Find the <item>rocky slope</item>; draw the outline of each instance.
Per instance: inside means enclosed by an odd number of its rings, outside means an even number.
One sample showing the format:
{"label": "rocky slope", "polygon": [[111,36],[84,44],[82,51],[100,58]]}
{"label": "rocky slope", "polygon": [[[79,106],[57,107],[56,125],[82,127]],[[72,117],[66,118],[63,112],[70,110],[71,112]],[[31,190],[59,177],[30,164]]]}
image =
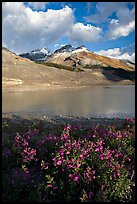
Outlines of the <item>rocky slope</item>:
{"label": "rocky slope", "polygon": [[[134,83],[134,76],[130,76],[133,74],[132,71],[125,71],[125,69],[123,73],[123,69],[119,72],[115,71],[120,69],[104,68],[98,68],[100,67],[93,69],[85,69],[84,68],[82,72],[63,70],[65,69],[59,69],[54,67],[38,64],[28,59],[24,58],[21,57],[12,52],[7,49],[3,48],[2,51],[2,88],[5,90],[18,88],[23,89],[28,89],[54,87],[52,88],[59,87],[79,87],[83,86],[102,85],[121,84],[130,84]],[[90,55],[91,54],[87,51],[83,51],[89,54]]]}
{"label": "rocky slope", "polygon": [[85,46],[81,46],[76,48],[74,48],[70,45],[68,45],[56,50],[51,56],[50,54],[46,60],[48,62],[60,64],[73,67],[85,67],[92,68],[92,66],[97,65],[104,67],[122,68],[122,69],[126,70],[130,70],[130,71],[134,70],[135,66],[133,64],[127,63],[123,61],[118,59],[110,58],[103,56],[99,55],[89,51]]}

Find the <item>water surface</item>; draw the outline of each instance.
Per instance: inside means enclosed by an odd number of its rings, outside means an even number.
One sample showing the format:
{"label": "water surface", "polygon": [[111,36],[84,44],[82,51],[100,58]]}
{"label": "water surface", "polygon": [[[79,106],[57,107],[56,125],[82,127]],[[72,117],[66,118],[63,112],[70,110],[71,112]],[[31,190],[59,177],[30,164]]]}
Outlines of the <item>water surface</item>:
{"label": "water surface", "polygon": [[67,115],[83,117],[98,117],[115,118],[113,117],[123,118],[127,116],[130,117],[135,117],[135,85],[127,86],[121,86],[99,87],[100,86],[95,87],[75,89],[62,89],[58,90],[53,89],[49,90],[29,91],[8,92],[2,93],[2,112],[5,113],[30,112],[41,112],[46,114],[50,116],[59,115]]}

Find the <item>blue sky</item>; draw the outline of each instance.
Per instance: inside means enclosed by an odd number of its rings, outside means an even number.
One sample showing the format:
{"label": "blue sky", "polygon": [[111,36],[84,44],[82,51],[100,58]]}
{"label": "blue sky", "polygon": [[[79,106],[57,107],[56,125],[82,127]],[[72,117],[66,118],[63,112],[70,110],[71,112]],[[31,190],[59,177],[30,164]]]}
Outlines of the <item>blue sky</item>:
{"label": "blue sky", "polygon": [[[13,51],[17,53],[21,53],[26,52],[43,47],[48,47],[52,51],[58,48],[62,45],[68,44],[72,44],[74,46],[84,45],[90,50],[94,52],[100,52],[101,50],[105,51],[112,49],[119,48],[117,51],[120,55],[120,50],[123,47],[129,47],[135,43],[135,2],[3,2],[2,7],[2,37],[3,45]],[[110,52],[108,51],[108,55]]]}

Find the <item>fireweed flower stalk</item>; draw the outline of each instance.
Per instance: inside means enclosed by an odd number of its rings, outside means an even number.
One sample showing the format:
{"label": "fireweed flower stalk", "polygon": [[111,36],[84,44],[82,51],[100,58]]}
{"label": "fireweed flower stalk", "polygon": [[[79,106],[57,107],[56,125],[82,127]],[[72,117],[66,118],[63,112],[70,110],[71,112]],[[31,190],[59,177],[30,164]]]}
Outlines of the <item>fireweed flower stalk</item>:
{"label": "fireweed flower stalk", "polygon": [[[71,187],[71,191],[73,186],[74,190],[76,187],[77,186],[81,185],[82,181],[86,180],[85,179],[85,173],[87,177],[87,180],[90,179],[90,181],[95,179],[95,171],[92,166],[92,170],[90,167],[88,167],[91,172],[88,171],[83,174],[84,170],[90,161],[91,164],[92,159],[90,153],[90,148],[92,148],[93,144],[93,143],[87,141],[87,139],[81,139],[75,140],[72,136],[70,139],[69,134],[66,135],[69,137],[65,137],[65,140],[63,144],[61,142],[61,147],[56,154],[56,157],[53,158],[53,164],[56,168],[56,171],[58,175],[60,178],[61,179],[63,178],[65,183],[68,182]],[[62,171],[61,175],[59,175],[59,172]],[[62,133],[66,136],[65,132]],[[64,170],[65,168],[65,172]]]}
{"label": "fireweed flower stalk", "polygon": [[[13,150],[13,152],[22,163],[17,163],[22,169],[27,179],[33,173],[37,176],[39,171],[39,177],[34,180],[30,190],[35,182],[35,186],[40,185],[43,193],[43,198],[46,202],[46,196],[48,191],[48,198],[50,201],[54,201],[54,199],[68,201],[80,199],[81,195],[85,196],[85,200],[97,200],[102,194],[102,201],[105,200],[105,195],[110,201],[116,198],[114,192],[118,195],[117,199],[125,199],[119,196],[122,190],[122,195],[126,195],[131,184],[129,181],[130,175],[128,172],[128,168],[134,163],[134,133],[131,128],[134,121],[126,120],[127,126],[129,125],[128,131],[124,123],[119,127],[113,126],[105,128],[99,126],[86,130],[79,126],[65,126],[61,135],[52,134],[43,136],[35,143],[30,142],[34,135],[37,135],[37,132],[33,133],[33,131],[22,135],[16,134]],[[122,178],[126,184],[122,183]],[[119,183],[118,187],[116,187],[116,183]],[[39,182],[38,178],[41,178]],[[34,176],[32,180],[36,177]]]}
{"label": "fireweed flower stalk", "polygon": [[37,135],[38,131],[39,130],[33,130],[35,131],[30,131],[27,133],[23,135],[22,136],[17,133],[16,138],[15,136],[15,141],[13,145],[13,149],[19,154],[20,154],[22,158],[22,162],[24,163],[28,163],[34,160],[37,161],[36,156],[35,158],[36,154],[36,150],[28,146],[30,145],[29,141],[31,138],[32,137],[36,135]]}
{"label": "fireweed flower stalk", "polygon": [[[70,182],[74,182],[78,184],[79,180],[84,180],[87,176],[87,179],[92,180],[92,176],[95,180],[95,176],[88,174],[88,172],[84,172],[84,179],[82,179],[83,177],[83,173],[80,169],[84,170],[83,169],[87,161],[87,163],[93,161],[97,169],[97,171],[98,175],[100,170],[103,174],[103,170],[107,174],[109,167],[109,174],[107,178],[107,179],[111,179],[113,175],[115,177],[120,176],[120,171],[118,171],[115,167],[116,163],[112,160],[118,159],[121,155],[120,151],[111,150],[103,147],[107,144],[103,141],[105,141],[105,137],[108,131],[101,129],[97,129],[96,127],[94,135],[93,133],[93,135],[94,141],[89,141],[86,139],[79,139],[79,141],[74,140],[73,136],[70,141],[69,135],[64,132],[65,136],[65,140],[64,147],[62,144],[61,146],[62,150],[57,153],[57,157],[53,158],[54,163],[54,167],[55,166],[60,169],[63,165],[63,169],[67,169],[69,173],[68,175],[69,181]],[[120,133],[119,131],[116,135],[114,132],[112,139],[119,139],[119,135]],[[80,161],[78,166],[75,165],[79,157]],[[108,141],[111,142],[111,136]],[[101,159],[102,163],[100,162],[99,164],[99,159]],[[101,132],[105,132],[104,136]],[[103,176],[100,176],[101,179],[103,179]],[[98,177],[97,176],[99,182],[99,175]],[[94,138],[95,134],[96,132],[96,138],[95,136]],[[76,167],[80,167],[79,169]],[[68,137],[66,137],[67,134]],[[96,155],[96,157],[93,156]],[[94,169],[93,172],[95,172]]]}

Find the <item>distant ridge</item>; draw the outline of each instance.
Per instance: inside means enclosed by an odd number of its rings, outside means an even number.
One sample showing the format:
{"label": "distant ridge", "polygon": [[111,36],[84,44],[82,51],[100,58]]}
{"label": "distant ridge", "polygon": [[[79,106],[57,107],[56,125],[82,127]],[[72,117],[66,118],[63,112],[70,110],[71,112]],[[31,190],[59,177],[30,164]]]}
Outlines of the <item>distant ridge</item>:
{"label": "distant ridge", "polygon": [[106,67],[122,68],[126,70],[133,70],[135,65],[129,61],[112,58],[106,57],[95,53],[90,51],[83,45],[76,47],[73,46],[69,44],[68,44],[66,45],[65,45],[51,53],[47,48],[45,48],[34,50],[29,53],[25,53],[20,55],[22,57],[27,58],[33,61],[40,62],[47,62],[54,63],[67,66],[74,67],[83,67],[87,66],[89,67],[95,65]]}
{"label": "distant ridge", "polygon": [[51,54],[49,50],[47,48],[43,47],[43,48],[35,50],[32,51],[27,53],[22,54],[18,55],[24,58],[27,58],[33,61],[45,61],[50,54]]}

